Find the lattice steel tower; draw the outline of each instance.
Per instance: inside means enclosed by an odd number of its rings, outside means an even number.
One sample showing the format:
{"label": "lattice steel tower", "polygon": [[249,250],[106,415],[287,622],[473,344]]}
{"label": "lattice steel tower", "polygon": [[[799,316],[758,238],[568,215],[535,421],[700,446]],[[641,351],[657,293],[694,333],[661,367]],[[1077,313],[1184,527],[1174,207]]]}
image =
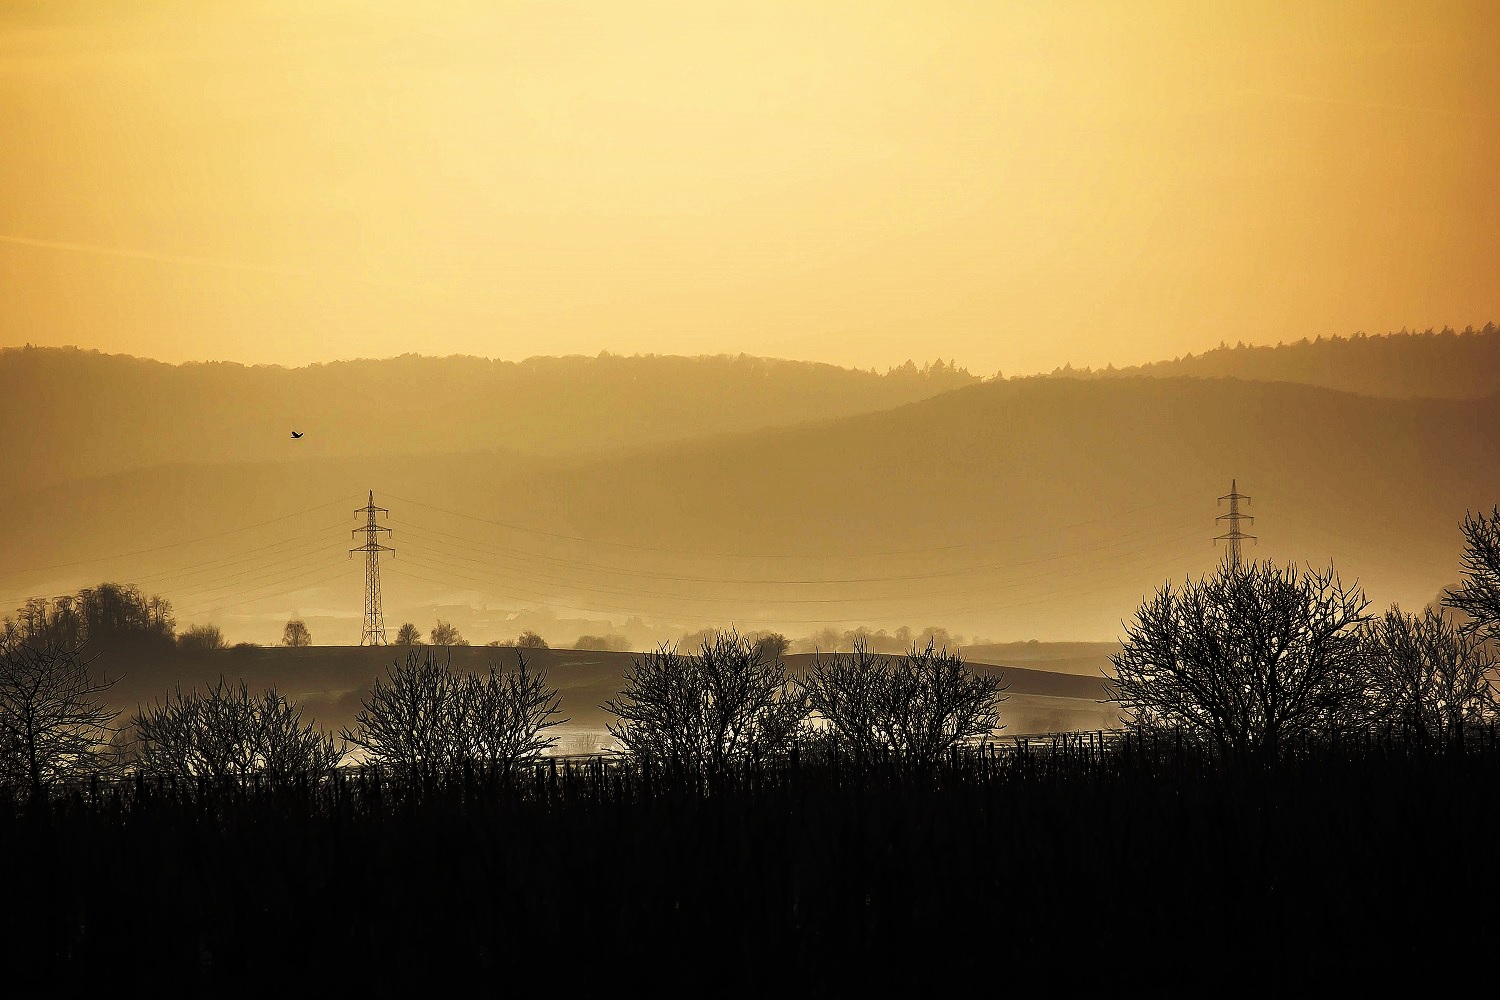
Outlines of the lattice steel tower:
{"label": "lattice steel tower", "polygon": [[1227,521],[1229,529],[1226,533],[1215,537],[1215,545],[1220,541],[1227,542],[1229,560],[1232,566],[1239,567],[1241,560],[1241,544],[1243,540],[1257,541],[1257,536],[1244,534],[1240,529],[1241,520],[1254,524],[1254,517],[1241,513],[1239,507],[1240,501],[1250,502],[1251,497],[1237,493],[1236,481],[1231,479],[1231,493],[1219,498],[1220,505],[1226,500],[1230,503],[1228,512],[1217,516],[1216,522]]}
{"label": "lattice steel tower", "polygon": [[356,551],[366,553],[366,578],[364,624],[360,645],[377,645],[388,644],[384,625],[381,599],[379,565],[378,559],[381,552],[395,552],[394,548],[380,544],[380,532],[391,533],[391,528],[377,525],[376,518],[377,513],[389,514],[388,509],[375,506],[373,500],[373,491],[370,491],[368,505],[354,512],[367,515],[366,525],[362,528],[352,530],[351,535],[366,534],[365,544],[349,551],[350,559]]}

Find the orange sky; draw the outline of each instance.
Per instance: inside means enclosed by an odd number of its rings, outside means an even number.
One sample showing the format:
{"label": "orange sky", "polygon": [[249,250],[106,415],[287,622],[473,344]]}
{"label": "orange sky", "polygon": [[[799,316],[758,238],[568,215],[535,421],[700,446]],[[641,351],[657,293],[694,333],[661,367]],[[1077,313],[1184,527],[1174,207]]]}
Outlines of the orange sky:
{"label": "orange sky", "polygon": [[943,355],[984,374],[1151,360],[1241,339],[1251,342],[1500,320],[1500,191],[1496,4],[1248,3],[595,3],[14,2],[0,10],[0,344],[71,344],[162,358],[285,363],[392,354],[753,353],[879,367]]}

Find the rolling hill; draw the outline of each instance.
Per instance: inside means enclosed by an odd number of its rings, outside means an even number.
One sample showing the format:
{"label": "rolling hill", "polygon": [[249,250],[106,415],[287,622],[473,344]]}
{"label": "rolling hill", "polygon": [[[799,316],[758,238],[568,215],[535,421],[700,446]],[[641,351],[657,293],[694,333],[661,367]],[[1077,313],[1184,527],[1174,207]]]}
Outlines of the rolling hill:
{"label": "rolling hill", "polygon": [[232,637],[274,642],[288,616],[307,618],[318,642],[353,641],[358,632],[363,572],[346,558],[353,513],[371,487],[391,515],[396,556],[383,564],[387,621],[451,619],[476,643],[534,626],[556,645],[613,626],[673,639],[685,628],[724,624],[804,635],[826,628],[940,625],[973,637],[1110,640],[1149,589],[1213,565],[1216,499],[1235,477],[1252,502],[1260,545],[1249,554],[1337,566],[1366,586],[1374,600],[1420,606],[1455,578],[1463,513],[1500,500],[1500,400],[1378,399],[1300,385],[1219,379],[1142,378],[1101,380],[1043,379],[979,384],[890,410],[609,453],[521,459],[491,452],[270,463],[181,464],[12,494],[0,538],[6,557],[0,596],[63,592],[104,579],[132,580],[175,601],[181,622],[217,620]]}
{"label": "rolling hill", "polygon": [[[371,682],[407,651],[399,647],[324,647],[233,649],[161,657],[104,654],[98,662],[117,680],[108,697],[110,705],[128,714],[139,706],[153,704],[173,690],[208,689],[220,676],[244,680],[254,691],[274,687],[302,707],[305,718],[330,731],[351,725]],[[1116,718],[1113,707],[1100,703],[1106,694],[1102,678],[1075,676],[1027,666],[972,663],[978,672],[999,674],[1007,685],[1007,702],[1003,705],[1004,735],[1103,728]],[[559,690],[565,725],[559,727],[560,752],[590,752],[607,741],[605,726],[614,719],[600,707],[619,692],[634,653],[531,649],[525,654],[529,666],[547,671],[549,683]],[[506,670],[516,666],[516,650],[457,646],[450,651],[456,667],[479,673],[492,665]],[[811,655],[787,657],[788,670],[798,676],[812,664]]]}
{"label": "rolling hill", "polygon": [[[615,449],[680,440],[708,433],[783,425],[886,408],[978,381],[966,372],[938,361],[924,369],[903,366],[884,375],[827,365],[746,357],[539,357],[516,363],[469,357],[403,357],[341,362],[293,369],[220,363],[178,365],[75,349],[0,349],[0,490],[7,491],[173,463],[353,458],[381,461],[486,448],[532,455]],[[306,434],[292,450],[290,430]]]}

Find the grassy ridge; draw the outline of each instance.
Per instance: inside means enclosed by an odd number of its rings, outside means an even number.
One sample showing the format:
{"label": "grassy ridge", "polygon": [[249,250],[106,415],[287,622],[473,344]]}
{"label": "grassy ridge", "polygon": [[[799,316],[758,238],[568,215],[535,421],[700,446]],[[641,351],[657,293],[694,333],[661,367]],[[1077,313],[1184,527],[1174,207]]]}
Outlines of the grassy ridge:
{"label": "grassy ridge", "polygon": [[[118,683],[107,695],[111,704],[129,713],[141,704],[151,704],[179,685],[184,689],[209,686],[221,676],[245,680],[253,689],[274,686],[327,731],[350,724],[370,686],[404,652],[398,647],[315,646],[302,648],[268,647],[159,655],[137,655],[117,649],[98,661]],[[1107,695],[1097,666],[1092,677],[1051,670],[1048,661],[1038,661],[1022,667],[972,663],[974,670],[999,672],[1010,686],[1011,699],[1001,709],[1008,733],[1090,728],[1115,724],[1113,709],[1098,703]],[[640,653],[551,649],[526,651],[527,663],[547,671],[549,683],[559,689],[571,730],[601,731],[613,718],[599,706],[619,692],[631,662]],[[482,673],[492,664],[508,670],[516,666],[515,649],[482,647],[452,647],[453,664],[463,670]],[[811,654],[796,654],[785,657],[792,674],[801,675],[813,663]]]}

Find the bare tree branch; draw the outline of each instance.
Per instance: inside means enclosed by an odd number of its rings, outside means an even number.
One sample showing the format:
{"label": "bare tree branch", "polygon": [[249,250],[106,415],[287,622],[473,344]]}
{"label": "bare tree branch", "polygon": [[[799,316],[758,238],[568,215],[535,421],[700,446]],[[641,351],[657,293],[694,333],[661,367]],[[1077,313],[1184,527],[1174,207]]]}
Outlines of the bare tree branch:
{"label": "bare tree branch", "polygon": [[1293,565],[1282,569],[1269,562],[1238,565],[1225,561],[1214,575],[1176,588],[1166,584],[1141,606],[1136,621],[1127,625],[1123,651],[1110,657],[1117,671],[1112,693],[1125,718],[1136,726],[1180,729],[1188,736],[1208,742],[1226,755],[1274,758],[1288,739],[1356,722],[1360,712],[1359,626],[1367,620],[1367,601],[1359,588],[1344,588],[1333,569],[1300,573]]}
{"label": "bare tree branch", "polygon": [[766,645],[752,643],[729,629],[703,641],[696,654],[681,654],[675,646],[662,646],[634,661],[620,696],[602,706],[620,720],[607,728],[627,752],[680,776],[723,773],[731,760],[763,760],[790,747],[809,711],[806,695],[790,683],[784,662]]}
{"label": "bare tree branch", "polygon": [[91,670],[91,660],[84,657],[80,647],[61,643],[46,630],[27,639],[11,638],[0,644],[0,783],[29,789],[33,795],[40,795],[55,781],[96,772],[107,765],[106,749],[114,734],[113,722],[119,713],[105,707],[100,696],[115,683]]}
{"label": "bare tree branch", "polygon": [[812,709],[828,723],[840,745],[862,760],[888,751],[919,767],[930,766],[962,741],[989,736],[1001,728],[1000,713],[1005,687],[1000,678],[978,674],[966,667],[959,654],[937,649],[932,641],[897,658],[871,654],[863,638],[858,638],[850,655],[818,656],[804,684]]}

